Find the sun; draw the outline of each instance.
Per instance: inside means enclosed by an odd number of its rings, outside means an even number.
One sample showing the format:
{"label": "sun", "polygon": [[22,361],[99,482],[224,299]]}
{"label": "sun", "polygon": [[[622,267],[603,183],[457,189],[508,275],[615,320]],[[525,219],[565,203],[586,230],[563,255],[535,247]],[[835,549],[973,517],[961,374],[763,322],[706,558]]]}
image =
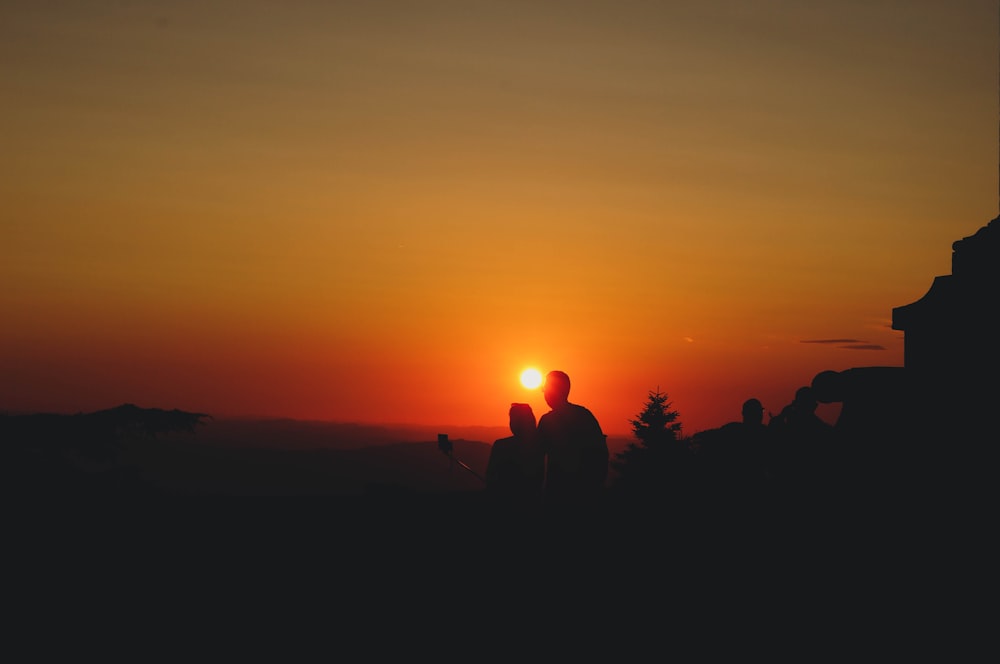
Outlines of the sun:
{"label": "sun", "polygon": [[536,389],[542,384],[542,375],[536,368],[527,368],[521,373],[520,378],[521,384],[528,389]]}

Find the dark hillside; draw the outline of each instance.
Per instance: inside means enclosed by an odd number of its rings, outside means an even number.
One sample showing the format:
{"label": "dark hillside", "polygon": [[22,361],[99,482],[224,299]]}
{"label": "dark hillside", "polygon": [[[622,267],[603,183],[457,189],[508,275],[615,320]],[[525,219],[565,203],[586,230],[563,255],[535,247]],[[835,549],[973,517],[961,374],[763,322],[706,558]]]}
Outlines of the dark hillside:
{"label": "dark hillside", "polygon": [[324,495],[333,496],[406,493],[430,493],[480,490],[489,454],[490,443],[452,438],[454,457],[469,466],[473,473],[452,462],[437,446],[436,435],[412,429],[290,420],[213,420],[205,414],[142,408],[127,404],[116,408],[87,414],[0,415],[5,490],[30,495],[210,495],[233,496]]}
{"label": "dark hillside", "polygon": [[[294,495],[338,496],[393,492],[439,492],[479,490],[483,483],[469,472],[451,463],[434,442],[407,442],[346,449],[281,449],[277,448],[221,446],[194,440],[153,441],[130,451],[126,462],[139,471],[145,483],[156,491],[171,494],[242,495]],[[454,441],[455,455],[481,475],[485,472],[490,446],[476,441]]]}

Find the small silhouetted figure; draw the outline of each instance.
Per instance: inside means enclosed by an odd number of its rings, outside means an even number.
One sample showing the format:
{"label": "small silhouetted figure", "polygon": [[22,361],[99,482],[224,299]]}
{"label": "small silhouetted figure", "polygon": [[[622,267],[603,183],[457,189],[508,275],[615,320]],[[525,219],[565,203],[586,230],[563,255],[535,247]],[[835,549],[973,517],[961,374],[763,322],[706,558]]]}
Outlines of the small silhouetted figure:
{"label": "small silhouetted figure", "polygon": [[740,421],[729,422],[721,427],[696,434],[702,468],[706,472],[708,481],[717,488],[728,491],[759,489],[767,478],[768,428],[763,422],[764,408],[758,399],[750,398],[742,404]]}
{"label": "small silhouetted figure", "polygon": [[547,374],[543,388],[544,397],[551,410],[540,417],[537,430],[539,443],[546,456],[546,473],[544,495],[546,506],[596,506],[603,495],[608,472],[609,454],[606,438],[596,417],[585,407],[569,402],[570,380],[567,374],[561,371],[552,371]]}
{"label": "small silhouetted figure", "polygon": [[829,480],[834,439],[833,426],[826,422],[815,413],[818,403],[810,386],[803,386],[797,390],[793,401],[782,409],[780,413],[772,417],[768,425],[771,443],[771,467],[777,479],[803,486],[810,486],[817,480]]}
{"label": "small silhouetted figure", "polygon": [[536,439],[536,418],[529,404],[512,403],[509,412],[509,424],[512,436],[495,440],[492,446],[486,470],[486,489],[494,504],[501,506],[524,507],[539,506],[544,482],[545,459]]}

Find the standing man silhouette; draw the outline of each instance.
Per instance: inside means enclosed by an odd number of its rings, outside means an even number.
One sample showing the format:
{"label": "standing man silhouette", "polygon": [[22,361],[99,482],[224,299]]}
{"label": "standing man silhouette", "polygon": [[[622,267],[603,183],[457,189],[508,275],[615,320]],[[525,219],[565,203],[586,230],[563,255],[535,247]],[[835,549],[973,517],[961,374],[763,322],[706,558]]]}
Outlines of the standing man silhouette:
{"label": "standing man silhouette", "polygon": [[735,493],[742,496],[746,490],[759,488],[767,477],[767,456],[769,452],[768,428],[763,421],[764,407],[757,398],[749,398],[742,404],[741,421],[731,421],[718,428],[703,431],[695,434],[695,440],[699,445],[699,454],[703,460],[708,480],[716,485],[717,489]]}
{"label": "standing man silhouette", "polygon": [[596,417],[585,407],[569,402],[570,378],[564,371],[551,371],[546,376],[543,389],[544,398],[551,410],[540,417],[537,429],[537,439],[546,457],[546,471],[544,497],[546,505],[559,506],[594,506],[602,498],[608,471],[609,453],[605,436]]}

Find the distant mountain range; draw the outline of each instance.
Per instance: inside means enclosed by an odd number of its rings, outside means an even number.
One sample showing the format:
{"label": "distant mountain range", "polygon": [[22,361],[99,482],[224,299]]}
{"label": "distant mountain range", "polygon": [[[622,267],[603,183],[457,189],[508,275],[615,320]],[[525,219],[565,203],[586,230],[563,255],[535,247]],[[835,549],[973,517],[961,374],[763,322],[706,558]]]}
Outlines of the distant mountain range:
{"label": "distant mountain range", "polygon": [[[436,444],[439,428],[353,424],[277,419],[238,419],[212,421],[193,436],[171,435],[133,447],[128,456],[152,484],[179,493],[242,495],[362,495],[405,492],[428,493],[481,490],[493,440],[510,434],[502,428],[480,427],[448,428],[454,454],[450,459]],[[614,452],[624,448],[627,440],[608,440]]]}
{"label": "distant mountain range", "polygon": [[[9,484],[30,493],[75,493],[82,492],[244,496],[305,495],[328,496],[422,494],[481,491],[493,440],[510,434],[502,427],[439,427],[342,423],[273,418],[214,419],[205,414],[125,405],[94,413],[67,415],[0,415]],[[447,434],[453,449],[451,458],[438,447],[438,434]],[[614,451],[621,450],[628,441],[608,440]]]}
{"label": "distant mountain range", "polygon": [[256,447],[307,450],[345,450],[404,443],[436,442],[439,434],[447,434],[450,440],[471,440],[490,443],[498,438],[511,435],[507,427],[473,426],[383,425],[367,423],[350,423],[278,418],[222,418],[209,421],[198,433],[199,440],[223,446]]}

